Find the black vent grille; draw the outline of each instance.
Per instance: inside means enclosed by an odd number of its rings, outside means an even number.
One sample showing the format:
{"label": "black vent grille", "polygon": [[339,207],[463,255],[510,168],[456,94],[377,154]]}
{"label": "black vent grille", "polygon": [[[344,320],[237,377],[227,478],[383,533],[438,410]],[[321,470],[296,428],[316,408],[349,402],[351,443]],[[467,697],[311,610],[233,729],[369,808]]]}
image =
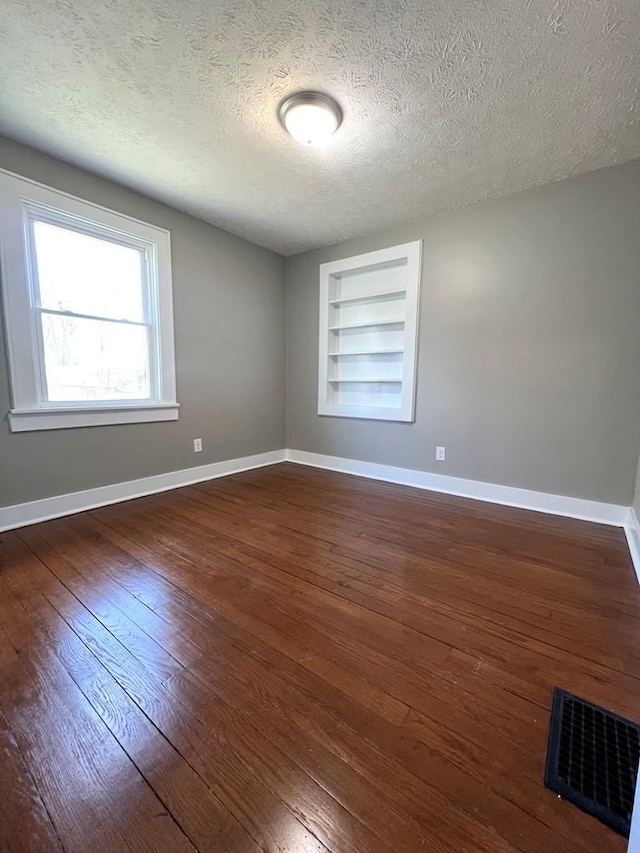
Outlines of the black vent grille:
{"label": "black vent grille", "polygon": [[545,774],[545,785],[628,838],[640,753],[640,726],[556,687],[553,699]]}

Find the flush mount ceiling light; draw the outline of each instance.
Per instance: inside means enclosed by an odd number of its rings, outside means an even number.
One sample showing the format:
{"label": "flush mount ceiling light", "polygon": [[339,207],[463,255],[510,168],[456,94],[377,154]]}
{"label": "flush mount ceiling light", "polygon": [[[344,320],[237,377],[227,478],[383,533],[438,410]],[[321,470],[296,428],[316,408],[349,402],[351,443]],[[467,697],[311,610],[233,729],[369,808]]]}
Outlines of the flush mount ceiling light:
{"label": "flush mount ceiling light", "polygon": [[330,97],[324,94],[316,92],[301,92],[288,97],[280,106],[278,112],[281,123],[292,137],[298,142],[305,145],[318,147],[327,143],[330,138],[340,125],[342,118],[342,113],[338,104]]}

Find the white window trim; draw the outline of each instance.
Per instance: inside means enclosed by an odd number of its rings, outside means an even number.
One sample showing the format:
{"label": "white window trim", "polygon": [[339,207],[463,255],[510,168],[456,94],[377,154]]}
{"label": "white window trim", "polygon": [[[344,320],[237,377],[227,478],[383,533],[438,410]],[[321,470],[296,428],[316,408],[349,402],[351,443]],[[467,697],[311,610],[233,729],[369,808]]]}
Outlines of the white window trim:
{"label": "white window trim", "polygon": [[[402,422],[413,422],[415,418],[415,402],[418,344],[419,307],[422,259],[422,241],[418,240],[323,264],[319,268],[319,294],[320,298],[319,315],[318,415],[327,416]],[[330,363],[333,346],[330,329],[331,303],[331,282],[333,277],[397,261],[406,261],[405,279],[406,295],[406,310],[404,324],[404,335],[401,403],[397,410],[384,407],[334,403],[329,400]]]}
{"label": "white window trim", "polygon": [[[168,231],[51,188],[0,168],[0,274],[2,289],[11,395],[10,428],[13,432],[101,425],[177,420],[179,405],[176,398],[170,235]],[[87,233],[91,233],[91,223],[96,223],[95,234],[103,237],[107,233],[144,251],[147,256],[150,275],[157,275],[152,288],[153,303],[150,308],[155,334],[157,372],[152,379],[153,400],[89,402],[85,405],[74,402],[69,404],[42,402],[39,373],[41,365],[32,299],[28,232],[30,215],[45,216],[50,210],[54,221],[78,225]]]}

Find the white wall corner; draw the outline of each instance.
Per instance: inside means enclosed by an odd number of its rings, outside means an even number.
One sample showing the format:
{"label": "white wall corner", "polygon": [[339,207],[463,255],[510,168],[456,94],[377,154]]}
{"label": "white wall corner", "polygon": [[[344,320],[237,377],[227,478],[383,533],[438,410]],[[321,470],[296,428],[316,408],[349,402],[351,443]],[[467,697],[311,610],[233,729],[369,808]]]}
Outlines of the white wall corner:
{"label": "white wall corner", "polygon": [[624,527],[634,569],[639,582],[640,582],[640,521],[633,507],[630,507],[627,522]]}
{"label": "white wall corner", "polygon": [[285,461],[285,450],[278,450],[161,474],[126,482],[114,484],[10,506],[0,507],[0,532],[67,515],[139,497],[205,481]]}

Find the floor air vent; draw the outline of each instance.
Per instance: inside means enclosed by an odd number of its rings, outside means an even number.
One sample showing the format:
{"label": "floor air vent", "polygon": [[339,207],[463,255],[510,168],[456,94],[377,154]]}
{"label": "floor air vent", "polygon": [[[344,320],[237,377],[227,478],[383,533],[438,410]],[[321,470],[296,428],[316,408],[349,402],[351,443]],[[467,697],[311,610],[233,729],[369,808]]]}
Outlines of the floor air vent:
{"label": "floor air vent", "polygon": [[640,752],[640,726],[558,688],[554,688],[545,774],[545,785],[628,838]]}

